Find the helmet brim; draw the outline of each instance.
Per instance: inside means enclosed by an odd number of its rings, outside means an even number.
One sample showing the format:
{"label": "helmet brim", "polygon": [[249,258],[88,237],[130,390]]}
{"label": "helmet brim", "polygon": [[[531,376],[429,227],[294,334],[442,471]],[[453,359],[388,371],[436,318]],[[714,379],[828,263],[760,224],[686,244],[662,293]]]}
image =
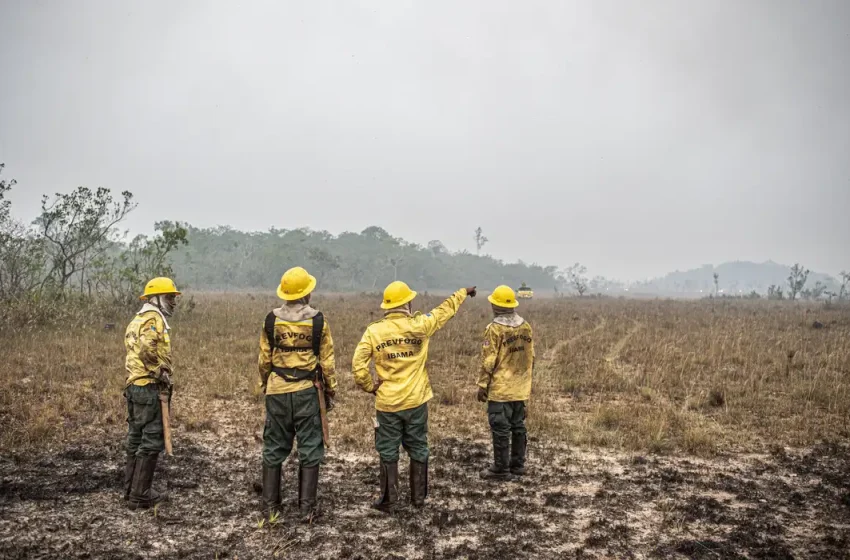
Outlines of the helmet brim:
{"label": "helmet brim", "polygon": [[288,294],[284,293],[281,286],[278,286],[277,291],[277,296],[281,299],[287,301],[295,301],[303,298],[313,292],[317,284],[317,280],[314,276],[310,275],[310,281],[307,287],[303,290],[295,294]]}
{"label": "helmet brim", "polygon": [[487,298],[492,305],[503,308],[508,309],[513,309],[519,306],[519,301],[514,301],[513,303],[501,302],[495,299],[492,294]]}
{"label": "helmet brim", "polygon": [[155,296],[162,295],[172,295],[179,296],[183,293],[179,291],[165,291],[163,292],[149,293],[141,295],[139,299],[143,301]]}
{"label": "helmet brim", "polygon": [[410,294],[409,294],[399,302],[394,302],[390,304],[383,302],[381,304],[381,309],[388,310],[394,309],[402,306],[412,301],[417,295],[416,291],[411,290]]}

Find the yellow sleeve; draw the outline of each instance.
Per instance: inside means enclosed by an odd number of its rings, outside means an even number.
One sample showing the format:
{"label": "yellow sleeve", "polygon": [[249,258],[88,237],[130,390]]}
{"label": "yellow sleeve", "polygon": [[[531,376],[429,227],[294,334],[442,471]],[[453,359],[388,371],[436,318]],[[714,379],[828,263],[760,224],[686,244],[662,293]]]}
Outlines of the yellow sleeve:
{"label": "yellow sleeve", "polygon": [[159,353],[159,344],[164,334],[164,325],[159,325],[155,316],[144,323],[140,329],[139,338],[139,357],[146,369],[150,372],[158,372],[161,365]]}
{"label": "yellow sleeve", "polygon": [[371,340],[368,329],[362,337],[355,350],[352,365],[352,371],[355,382],[360,388],[367,392],[372,392],[374,389],[374,383],[369,368],[372,357],[372,347]]}
{"label": "yellow sleeve", "polygon": [[259,354],[258,363],[261,387],[265,390],[269,375],[271,374],[272,366],[272,357],[271,348],[263,326],[260,337],[259,346]]}
{"label": "yellow sleeve", "polygon": [[420,315],[425,336],[431,336],[445,325],[457,312],[460,306],[465,300],[467,296],[465,289],[460,289],[449,298],[429,313],[425,315]]}
{"label": "yellow sleeve", "polygon": [[482,347],[480,370],[478,381],[478,386],[486,390],[489,386],[497,362],[499,350],[500,338],[490,324],[485,331]]}
{"label": "yellow sleeve", "polygon": [[331,331],[328,323],[325,320],[320,348],[320,354],[319,359],[322,369],[325,387],[329,391],[335,393],[337,388],[337,382],[335,368],[335,363],[334,346]]}

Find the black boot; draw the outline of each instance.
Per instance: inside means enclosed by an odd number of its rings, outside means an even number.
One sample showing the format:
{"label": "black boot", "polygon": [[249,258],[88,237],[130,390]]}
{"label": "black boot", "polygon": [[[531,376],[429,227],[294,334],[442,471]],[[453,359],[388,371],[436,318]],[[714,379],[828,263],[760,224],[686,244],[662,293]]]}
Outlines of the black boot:
{"label": "black boot", "polygon": [[392,512],[395,508],[398,498],[398,465],[397,461],[391,463],[387,462],[381,461],[380,470],[380,484],[381,496],[377,501],[373,503],[373,507],[382,511],[388,512]]}
{"label": "black boot", "polygon": [[410,464],[410,495],[412,505],[416,507],[423,507],[425,503],[425,499],[428,494],[428,462],[419,462],[411,459]]}
{"label": "black boot", "polygon": [[307,522],[318,516],[317,503],[317,489],[318,485],[319,465],[311,467],[301,467],[299,470],[299,508],[300,514]]}
{"label": "black boot", "polygon": [[152,487],[153,478],[156,465],[158,459],[158,455],[148,455],[136,458],[134,473],[129,501],[129,506],[131,510],[149,508],[154,505],[161,502],[167,501],[168,497],[166,493],[158,493]]}
{"label": "black boot", "polygon": [[520,476],[525,475],[526,471],[525,467],[525,463],[527,447],[527,433],[512,433],[511,449],[510,472],[515,475]]}
{"label": "black boot", "polygon": [[509,469],[510,457],[510,441],[508,437],[496,437],[495,434],[493,438],[494,460],[493,465],[481,471],[480,474],[481,478],[492,480],[511,480],[511,474]]}
{"label": "black boot", "polygon": [[266,518],[270,518],[274,514],[280,512],[281,499],[280,495],[281,477],[281,466],[269,467],[263,465],[262,470],[262,488],[261,511]]}
{"label": "black boot", "polygon": [[127,453],[126,457],[124,477],[124,500],[129,501],[136,463],[135,453]]}

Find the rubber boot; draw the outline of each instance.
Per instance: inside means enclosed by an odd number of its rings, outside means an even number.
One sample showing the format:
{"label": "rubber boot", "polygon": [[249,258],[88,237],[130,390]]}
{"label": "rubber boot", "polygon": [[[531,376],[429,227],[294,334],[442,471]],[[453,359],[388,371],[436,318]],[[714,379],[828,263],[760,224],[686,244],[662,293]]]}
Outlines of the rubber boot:
{"label": "rubber boot", "polygon": [[527,447],[527,433],[512,433],[511,450],[510,471],[513,475],[522,476],[526,474],[525,463]]}
{"label": "rubber boot", "polygon": [[317,508],[317,489],[318,485],[319,465],[311,467],[301,467],[299,470],[299,512],[304,521],[308,522],[319,515]]}
{"label": "rubber boot", "polygon": [[494,462],[491,466],[481,471],[480,475],[482,479],[495,480],[510,480],[512,476],[509,469],[510,457],[510,439],[506,437],[498,437],[493,436]]}
{"label": "rubber boot", "polygon": [[129,502],[132,484],[136,465],[136,460],[135,453],[127,453],[126,457],[124,477],[124,500]]}
{"label": "rubber boot", "polygon": [[157,492],[152,488],[152,484],[157,461],[159,455],[147,455],[147,456],[136,457],[134,473],[129,502],[129,506],[131,510],[151,508],[154,505],[168,500],[167,494]]}
{"label": "rubber boot", "polygon": [[371,505],[375,508],[385,512],[391,512],[395,509],[398,499],[398,462],[387,462],[381,461],[380,470],[380,487],[381,497]]}
{"label": "rubber boot", "polygon": [[425,505],[425,500],[428,494],[428,462],[419,462],[411,459],[410,464],[410,492],[411,504],[416,507],[420,508]]}
{"label": "rubber boot", "polygon": [[266,518],[270,518],[274,514],[280,512],[281,500],[280,492],[281,482],[281,466],[269,467],[263,465],[262,470],[262,488],[261,511]]}

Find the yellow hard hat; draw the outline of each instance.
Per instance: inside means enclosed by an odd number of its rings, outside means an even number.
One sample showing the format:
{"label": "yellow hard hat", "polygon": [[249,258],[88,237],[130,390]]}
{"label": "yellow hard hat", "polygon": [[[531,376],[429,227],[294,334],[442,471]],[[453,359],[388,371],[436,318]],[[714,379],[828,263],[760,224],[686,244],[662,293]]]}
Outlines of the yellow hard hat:
{"label": "yellow hard hat", "polygon": [[143,295],[139,298],[143,300],[149,297],[168,294],[181,295],[172,279],[165,277],[158,277],[150,280],[145,286]]}
{"label": "yellow hard hat", "polygon": [[417,293],[411,289],[407,284],[401,281],[394,281],[387,286],[383,294],[383,300],[381,306],[382,309],[392,309],[403,305],[411,301],[416,297]]}
{"label": "yellow hard hat", "polygon": [[506,285],[501,285],[496,288],[488,298],[488,301],[493,305],[504,308],[515,308],[519,305],[514,290]]}
{"label": "yellow hard hat", "polygon": [[282,277],[277,292],[278,297],[287,301],[293,301],[298,300],[307,296],[315,289],[317,282],[316,278],[312,276],[302,267],[295,267],[286,271]]}

